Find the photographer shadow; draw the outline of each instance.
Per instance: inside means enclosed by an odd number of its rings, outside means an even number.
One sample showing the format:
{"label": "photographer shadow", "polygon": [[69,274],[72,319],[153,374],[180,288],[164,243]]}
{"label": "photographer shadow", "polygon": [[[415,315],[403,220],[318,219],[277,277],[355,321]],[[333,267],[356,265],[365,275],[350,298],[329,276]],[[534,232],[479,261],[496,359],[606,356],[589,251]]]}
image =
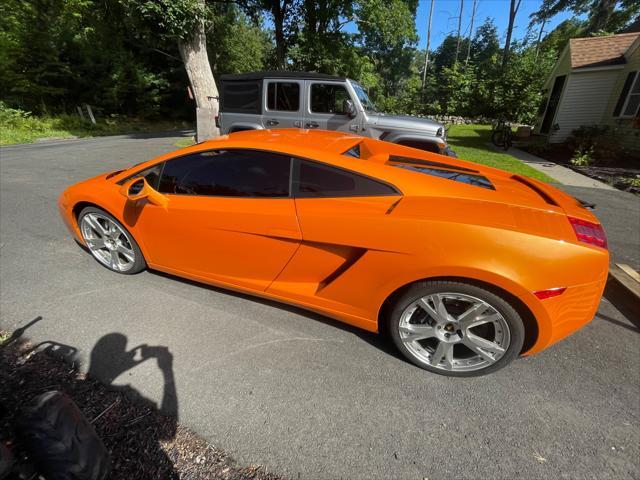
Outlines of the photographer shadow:
{"label": "photographer shadow", "polygon": [[[116,390],[125,393],[139,404],[158,411],[162,414],[177,418],[178,412],[177,394],[173,372],[173,357],[166,346],[150,346],[143,344],[127,350],[127,337],[120,333],[109,333],[100,338],[93,347],[90,357],[90,364],[87,374],[90,378],[98,380],[104,384],[111,390]],[[119,386],[112,384],[120,375],[151,359],[155,359],[163,377],[163,394],[160,404],[146,398],[130,386]]]}
{"label": "photographer shadow", "polygon": [[[173,371],[173,357],[168,348],[164,346],[151,346],[143,344],[127,350],[127,336],[113,332],[105,335],[98,340],[91,351],[87,378],[103,383],[109,391],[121,394],[130,401],[119,405],[97,422],[95,426],[99,434],[112,452],[112,465],[115,469],[114,474],[118,477],[117,465],[121,460],[130,461],[131,452],[136,452],[141,463],[140,467],[146,472],[145,478],[178,478],[173,462],[161,444],[170,444],[177,434],[178,406],[177,394]],[[128,385],[115,385],[115,381],[124,374],[145,362],[155,360],[163,378],[163,389],[162,398],[159,404],[143,395],[136,389]]]}

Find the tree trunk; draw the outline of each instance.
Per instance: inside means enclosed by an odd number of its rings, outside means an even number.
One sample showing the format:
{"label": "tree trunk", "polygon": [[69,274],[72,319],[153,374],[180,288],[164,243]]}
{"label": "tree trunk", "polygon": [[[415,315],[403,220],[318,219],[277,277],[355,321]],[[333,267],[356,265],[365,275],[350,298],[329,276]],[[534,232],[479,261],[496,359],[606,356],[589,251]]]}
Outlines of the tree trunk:
{"label": "tree trunk", "polygon": [[432,19],[434,0],[431,0],[430,6],[428,23],[427,32],[427,39],[425,53],[424,69],[423,72],[422,85],[423,95],[426,86],[426,82],[428,66],[429,62],[431,31]]}
{"label": "tree trunk", "polygon": [[510,52],[511,41],[515,18],[520,5],[520,0],[510,0],[510,5],[509,20],[504,50],[503,49],[502,69],[504,70],[507,65]]}
{"label": "tree trunk", "polygon": [[459,52],[460,48],[461,34],[461,25],[462,21],[463,9],[464,0],[460,0],[460,10],[458,20],[457,36],[456,51],[455,56],[454,65],[456,65],[458,61]]}
{"label": "tree trunk", "polygon": [[467,52],[465,62],[465,66],[468,64],[470,57],[473,34],[474,21],[475,17],[477,4],[477,0],[473,0],[472,14],[471,19],[469,34],[469,39],[467,48]]}
{"label": "tree trunk", "polygon": [[544,28],[546,24],[547,20],[545,19],[544,19],[541,24],[540,30],[538,36],[536,43],[535,52],[535,58],[536,62],[539,54],[540,45],[544,31]]}
{"label": "tree trunk", "polygon": [[[193,34],[190,38],[179,40],[178,46],[192,89],[197,109],[197,133],[196,138],[198,142],[218,136],[219,132],[215,124],[215,118],[218,114],[218,90],[212,72],[208,57],[206,45],[205,21],[201,21]],[[199,0],[202,4],[205,0]]]}
{"label": "tree trunk", "polygon": [[285,68],[285,60],[287,48],[286,45],[286,41],[284,33],[284,21],[288,6],[288,0],[286,0],[281,4],[280,0],[276,0],[271,3],[271,13],[273,17],[274,25],[274,32],[276,47],[276,69],[280,70]]}

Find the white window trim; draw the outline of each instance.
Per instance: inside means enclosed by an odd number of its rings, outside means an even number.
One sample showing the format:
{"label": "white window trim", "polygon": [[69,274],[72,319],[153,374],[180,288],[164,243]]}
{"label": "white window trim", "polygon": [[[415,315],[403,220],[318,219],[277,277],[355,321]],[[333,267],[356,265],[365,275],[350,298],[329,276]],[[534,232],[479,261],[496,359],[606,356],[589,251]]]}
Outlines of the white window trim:
{"label": "white window trim", "polygon": [[637,111],[632,114],[625,115],[625,111],[632,96],[640,95],[640,93],[633,93],[634,88],[639,81],[640,83],[640,71],[636,71],[634,79],[630,87],[626,97],[625,101],[618,117],[619,118],[633,118],[637,116],[640,109],[640,105]]}

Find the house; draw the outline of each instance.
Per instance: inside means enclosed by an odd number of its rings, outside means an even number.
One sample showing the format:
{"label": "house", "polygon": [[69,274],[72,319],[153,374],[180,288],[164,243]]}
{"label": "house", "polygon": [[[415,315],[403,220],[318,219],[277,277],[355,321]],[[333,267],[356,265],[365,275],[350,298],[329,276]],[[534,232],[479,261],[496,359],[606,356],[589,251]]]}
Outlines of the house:
{"label": "house", "polygon": [[609,126],[619,133],[619,143],[624,149],[640,153],[640,32],[633,32],[601,37],[579,38],[571,39],[561,54],[544,87],[546,95],[544,110],[539,117],[535,132],[547,136],[549,143],[562,143],[570,136],[572,131],[583,125],[594,125]]}

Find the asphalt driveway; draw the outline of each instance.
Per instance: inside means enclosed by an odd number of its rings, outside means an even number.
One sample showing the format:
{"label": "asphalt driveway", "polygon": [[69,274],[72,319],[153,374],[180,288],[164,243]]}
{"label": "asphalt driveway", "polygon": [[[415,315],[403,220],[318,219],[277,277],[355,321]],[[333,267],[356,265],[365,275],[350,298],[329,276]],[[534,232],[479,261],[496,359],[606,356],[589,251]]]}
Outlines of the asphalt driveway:
{"label": "asphalt driveway", "polygon": [[[244,464],[263,464],[267,469],[296,478],[430,478],[639,478],[640,466],[640,331],[604,299],[595,320],[569,339],[532,358],[519,359],[509,367],[491,376],[474,379],[450,379],[425,372],[400,359],[384,340],[317,315],[150,272],[132,276],[117,275],[100,266],[72,240],[57,215],[55,200],[65,186],[90,176],[138,162],[172,149],[176,138],[139,135],[0,148],[0,327],[14,329],[42,316],[24,334],[37,342],[49,341],[75,348],[85,369],[92,360],[117,385],[129,385],[140,394],[161,404],[164,377],[148,348],[134,354],[151,359],[124,369],[126,353],[122,335],[127,338],[126,351],[139,344],[167,347],[172,354],[179,420]],[[636,198],[623,197],[635,218],[618,220],[612,247],[624,250],[629,263],[637,262],[640,245],[622,224],[639,221]],[[614,224],[615,207],[602,221]],[[93,348],[101,338],[101,356]]]}

